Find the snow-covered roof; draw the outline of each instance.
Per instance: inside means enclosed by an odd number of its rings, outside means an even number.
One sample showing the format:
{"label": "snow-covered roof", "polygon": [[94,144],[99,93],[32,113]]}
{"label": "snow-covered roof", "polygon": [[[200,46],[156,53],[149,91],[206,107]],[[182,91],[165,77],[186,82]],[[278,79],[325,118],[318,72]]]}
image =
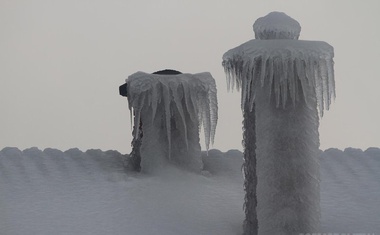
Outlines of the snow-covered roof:
{"label": "snow-covered roof", "polygon": [[[178,169],[171,169],[156,176],[144,176],[125,171],[121,154],[116,151],[89,150],[84,152],[77,149],[72,149],[64,152],[54,149],[41,150],[34,148],[21,151],[14,148],[4,148],[0,153],[0,233],[5,235],[28,234],[48,235],[79,234],[103,235],[108,234],[148,235],[159,234],[171,235],[186,234],[228,235],[233,234],[242,234],[244,192],[241,171],[243,161],[242,152],[232,151],[223,153],[218,150],[210,150],[209,155],[203,154],[204,168],[210,172],[210,176],[199,175]],[[330,149],[321,153],[321,228],[320,233],[374,233],[380,230],[378,219],[380,208],[379,200],[380,194],[380,148],[370,148],[365,151],[350,148],[343,151],[336,149]]]}

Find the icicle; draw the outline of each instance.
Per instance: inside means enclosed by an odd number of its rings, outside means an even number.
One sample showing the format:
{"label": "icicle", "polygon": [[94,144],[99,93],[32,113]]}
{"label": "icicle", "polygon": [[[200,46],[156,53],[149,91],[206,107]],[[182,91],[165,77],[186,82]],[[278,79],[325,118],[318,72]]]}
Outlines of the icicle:
{"label": "icicle", "polygon": [[264,80],[266,77],[267,68],[266,64],[268,63],[268,59],[266,54],[265,53],[262,57],[261,64],[261,73],[260,71],[261,80],[260,78],[261,84],[264,84]]}
{"label": "icicle", "polygon": [[281,58],[282,62],[282,71],[284,71],[281,76],[281,86],[282,104],[284,109],[287,102],[288,96],[288,86],[289,80],[293,80],[295,78],[289,77],[288,76],[289,71],[288,68],[288,57],[287,59],[285,55]]}
{"label": "icicle", "polygon": [[327,110],[329,109],[330,99],[329,94],[329,90],[327,72],[326,60],[320,59],[319,62],[319,74],[322,80],[323,90],[322,88],[323,94],[323,99],[325,103],[325,106]]}
{"label": "icicle", "polygon": [[[194,88],[190,90],[190,99],[193,109],[194,107],[194,112],[193,114],[194,118],[198,119],[199,122],[199,120],[200,108],[198,100],[199,100],[199,98],[197,94],[197,92],[198,92],[196,88]],[[201,125],[200,121],[199,124],[200,125]],[[200,129],[200,126],[199,127]]]}
{"label": "icicle", "polygon": [[202,98],[204,101],[203,103],[202,101],[201,108],[202,121],[204,129],[206,145],[206,148],[208,151],[210,143],[211,125],[211,115],[209,107],[210,107],[209,100],[204,97]]}
{"label": "icicle", "polygon": [[315,81],[313,71],[313,62],[311,57],[309,58],[305,61],[306,65],[306,71],[305,69],[307,79],[315,84]]}
{"label": "icicle", "polygon": [[233,78],[232,72],[229,64],[225,63],[226,64],[223,64],[225,72],[227,76],[226,75],[227,90],[230,91],[231,91],[231,81]]}
{"label": "icicle", "polygon": [[[256,85],[256,80],[251,77],[254,75],[251,75],[250,78],[251,83],[250,88],[251,92],[252,91],[249,97],[249,110],[252,112],[254,104],[256,93],[257,86]],[[244,107],[243,108],[244,110]]]}
{"label": "icicle", "polygon": [[[183,139],[186,143],[186,148],[190,148],[188,140],[188,124],[186,118],[187,114],[199,129],[203,126],[205,130],[205,141],[208,150],[209,144],[214,142],[216,128],[218,116],[217,98],[215,82],[210,73],[202,73],[193,75],[183,74],[176,76],[154,75],[148,74],[141,72],[137,72],[127,79],[129,91],[128,101],[130,110],[135,113],[134,126],[139,125],[137,120],[142,116],[141,111],[143,107],[151,108],[151,119],[153,124],[159,118],[163,118],[166,130],[164,130],[167,137],[169,158],[171,158],[171,149],[176,140],[172,140],[171,125],[172,118],[176,118],[176,121],[181,122],[184,128],[183,133]],[[230,81],[235,81],[236,77],[231,70],[238,71],[234,66],[226,64],[226,72],[231,74]],[[163,117],[157,117],[158,107],[165,112]],[[232,86],[237,88],[241,86],[241,82],[235,82]],[[178,110],[179,115],[174,117],[173,107]],[[240,66],[240,74],[244,67]]]}
{"label": "icicle", "polygon": [[[309,92],[309,87],[310,83],[308,82],[305,67],[305,61],[297,58],[296,61],[297,67],[298,79],[300,80],[303,97],[302,97],[305,102],[305,103],[309,105],[309,98],[308,100]],[[298,93],[298,89],[296,92]]]}
{"label": "icicle", "polygon": [[[327,72],[329,87],[329,93],[330,101],[331,103],[331,98],[335,99],[335,86],[334,73],[333,66],[334,62],[332,60],[328,59],[326,60],[327,66]],[[328,106],[327,108],[329,108],[330,102]]]}
{"label": "icicle", "polygon": [[231,88],[229,88],[231,91],[234,90],[235,86],[235,79],[237,75],[238,77],[237,66],[233,67],[231,72],[235,75],[232,77],[231,78],[229,82],[230,82],[229,87]]}
{"label": "icicle", "polygon": [[[269,69],[269,96],[271,96],[272,88],[272,86],[274,78],[274,72],[275,68],[274,66],[274,62],[272,58],[270,58],[270,62],[269,66],[270,65],[268,69]],[[261,83],[261,87],[265,86],[264,85],[264,83]]]}
{"label": "icicle", "polygon": [[[133,110],[132,99],[128,99],[128,106],[130,113],[130,119],[131,129],[132,129],[134,125],[133,121],[134,123],[133,118]],[[126,92],[129,93],[129,91]]]}
{"label": "icicle", "polygon": [[206,82],[202,84],[207,84],[207,90],[203,92],[197,92],[200,97],[198,100],[202,102],[199,104],[200,112],[199,110],[201,122],[203,125],[205,137],[206,150],[208,151],[210,142],[213,144],[215,136],[215,133],[218,116],[217,96],[217,92],[215,82],[213,78],[212,80],[211,74],[207,73],[201,73],[203,74],[196,75],[199,79]]}
{"label": "icicle", "polygon": [[182,105],[182,102],[183,94],[181,98],[179,95],[180,94],[179,90],[179,87],[177,83],[171,83],[171,85],[170,87],[173,92],[172,92],[174,100],[174,103],[181,117],[182,124],[184,125],[184,132],[186,148],[188,151],[189,147],[188,142],[187,128],[185,116]]}
{"label": "icicle", "polygon": [[[332,99],[335,98],[335,87],[333,65],[333,47],[324,42],[312,41],[290,40],[282,39],[284,40],[251,40],[235,48],[230,50],[223,55],[223,64],[226,74],[230,90],[242,86],[242,109],[247,101],[251,104],[255,96],[257,86],[263,87],[267,84],[268,90],[270,97],[274,92],[275,102],[277,108],[281,103],[283,107],[289,98],[295,106],[299,99],[299,89],[302,89],[303,99],[307,102],[311,91],[310,88],[314,88],[317,98],[319,111],[323,116],[323,109],[328,109]],[[254,88],[248,84],[255,84]]]}
{"label": "icicle", "polygon": [[292,100],[293,107],[295,107],[296,101],[296,96],[297,92],[296,87],[297,82],[296,79],[299,78],[295,75],[294,70],[295,63],[294,60],[290,60],[289,62],[290,64],[289,68],[289,72],[288,79],[289,77],[288,83],[290,95],[290,99]]}
{"label": "icicle", "polygon": [[211,126],[210,128],[211,144],[214,144],[214,141],[217,123],[218,117],[218,110],[217,95],[217,91],[215,83],[215,81],[210,79],[210,83],[211,83],[209,90],[210,89],[208,97],[209,97],[210,103],[210,108],[209,106],[210,114]]}
{"label": "icicle", "polygon": [[316,86],[315,88],[317,100],[318,106],[319,111],[321,116],[323,116],[324,105],[323,96],[323,83],[321,78],[319,75],[319,66],[315,66],[318,62],[315,60],[312,61],[313,67],[312,67],[314,74],[315,82]]}
{"label": "icicle", "polygon": [[195,113],[195,109],[191,100],[190,92],[189,91],[189,87],[184,85],[182,85],[183,90],[184,92],[184,96],[186,108],[188,111],[190,118],[192,121],[196,121]]}
{"label": "icicle", "polygon": [[132,112],[133,114],[132,108],[130,108],[130,119],[131,131],[134,125],[133,124],[133,117]]}
{"label": "icicle", "polygon": [[274,87],[275,101],[276,107],[279,107],[280,101],[280,89],[281,75],[283,71],[282,70],[280,64],[281,66],[281,61],[279,58],[275,58],[274,61]]}
{"label": "icicle", "polygon": [[247,85],[250,84],[251,80],[251,75],[250,77],[251,69],[252,69],[251,66],[246,66],[245,73],[245,77],[248,79],[242,79],[242,87],[241,104],[241,109],[243,109],[247,100],[247,98],[245,97],[249,96],[250,92],[250,86]]}
{"label": "icicle", "polygon": [[163,90],[163,99],[165,114],[166,128],[168,144],[168,158],[171,159],[171,121],[170,102],[170,92],[169,88],[165,85],[162,86]]}
{"label": "icicle", "polygon": [[[136,105],[136,109],[134,109],[135,113],[134,124],[136,129],[137,127],[137,130],[140,123],[141,114],[141,110],[142,110],[145,99],[145,96],[140,96],[142,97],[139,97],[138,101],[138,105]],[[139,134],[138,131],[135,131],[134,134],[135,134],[134,138],[137,139]]]}
{"label": "icicle", "polygon": [[152,108],[152,122],[153,124],[156,115],[158,100],[159,102],[158,97],[158,95],[157,86],[152,86],[151,96],[152,96],[151,106]]}

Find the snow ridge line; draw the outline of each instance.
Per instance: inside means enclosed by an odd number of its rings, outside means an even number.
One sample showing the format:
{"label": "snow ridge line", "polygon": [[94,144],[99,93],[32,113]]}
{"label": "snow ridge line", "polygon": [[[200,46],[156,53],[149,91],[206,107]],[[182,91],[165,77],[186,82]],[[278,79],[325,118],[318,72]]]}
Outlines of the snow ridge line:
{"label": "snow ridge line", "polygon": [[22,151],[17,148],[6,147],[0,151],[0,182],[9,178],[23,179],[27,181],[40,180],[51,177],[55,178],[68,177],[73,177],[73,179],[79,176],[85,176],[89,179],[95,180],[94,175],[105,175],[123,173],[125,170],[123,164],[123,159],[125,156],[118,152],[113,150],[107,151],[95,150],[93,149],[83,152],[76,148],[70,149],[64,152],[56,149],[47,148],[42,151],[35,147],[26,149]]}

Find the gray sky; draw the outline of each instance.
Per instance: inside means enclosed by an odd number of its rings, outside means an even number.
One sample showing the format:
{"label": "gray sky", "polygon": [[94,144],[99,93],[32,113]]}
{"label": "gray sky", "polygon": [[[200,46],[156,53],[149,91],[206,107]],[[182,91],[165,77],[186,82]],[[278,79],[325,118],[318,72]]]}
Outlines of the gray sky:
{"label": "gray sky", "polygon": [[325,41],[335,47],[335,71],[337,98],[320,122],[320,135],[321,149],[355,147],[365,149],[371,146],[380,147],[379,75],[380,42],[379,17],[380,2],[376,0],[358,1],[329,0],[317,1],[295,0],[279,1],[194,0],[190,1],[170,0],[153,0],[149,1],[133,0],[67,0],[63,1],[53,0],[0,0],[0,147],[13,146],[22,149],[35,146],[41,149],[48,147],[64,150],[74,147],[84,150],[92,148],[114,149],[126,154],[130,151],[131,131],[129,113],[126,99],[118,95],[118,88],[130,74],[139,71],[152,72],[166,68],[172,68],[186,73],[211,72],[217,83],[219,107],[219,117],[214,148],[225,151],[229,149],[241,149],[242,132],[241,127],[240,92],[227,93],[224,71],[221,65],[223,52],[254,38],[252,25],[256,19],[272,11],[282,11],[300,22],[302,29],[300,39]]}

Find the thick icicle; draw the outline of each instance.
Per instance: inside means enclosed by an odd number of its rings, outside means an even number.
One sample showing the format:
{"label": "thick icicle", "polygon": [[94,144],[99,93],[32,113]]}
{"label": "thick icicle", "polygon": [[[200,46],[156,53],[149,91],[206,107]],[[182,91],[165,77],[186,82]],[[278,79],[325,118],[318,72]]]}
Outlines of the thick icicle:
{"label": "thick icicle", "polygon": [[[181,120],[184,127],[184,136],[188,137],[187,132],[187,127],[185,117],[184,110],[182,106],[183,90],[179,87],[181,86],[176,86],[179,84],[171,83],[171,90],[175,91],[177,91],[172,93],[173,95],[174,103],[180,115]],[[186,148],[188,151],[188,142],[187,138],[185,138]]]}
{"label": "thick icicle", "polygon": [[[252,71],[260,69],[261,73],[252,73],[252,78],[254,82],[263,86],[267,81],[269,84],[270,93],[274,92],[276,99],[275,101],[277,105],[286,103],[289,98],[295,103],[295,96],[298,92],[297,81],[301,82],[301,90],[306,86],[305,82],[316,85],[315,86],[319,110],[323,116],[323,110],[328,108],[332,100],[335,96],[335,86],[333,72],[333,61],[334,51],[333,47],[324,42],[314,41],[288,40],[284,39],[282,40],[251,40],[235,48],[230,50],[223,55],[223,65],[226,72],[228,74],[227,79],[230,89],[234,89],[236,84],[243,84],[242,77],[245,77],[249,80],[251,75],[242,76],[243,71]],[[247,96],[255,97],[255,91],[247,92],[246,88],[242,87],[243,93],[242,101],[245,103]],[[256,68],[254,61],[260,60],[263,66]],[[322,71],[322,77],[317,75]],[[277,74],[272,73],[277,70]],[[243,64],[242,59],[246,60]]]}
{"label": "thick icicle", "polygon": [[167,137],[168,145],[169,152],[168,150],[168,158],[171,159],[171,146],[172,148],[171,141],[171,114],[172,116],[170,109],[170,99],[171,99],[170,95],[170,91],[166,84],[162,86],[163,90],[162,95],[163,93],[163,98],[165,117],[165,125]]}
{"label": "thick icicle", "polygon": [[[258,40],[254,39],[226,52],[223,56],[223,60],[222,64],[227,74],[227,82],[229,89],[240,88],[236,84],[246,84],[248,80],[263,86],[268,83],[269,93],[275,93],[275,101],[277,106],[286,104],[287,99],[291,99],[293,103],[297,100],[295,94],[299,94],[298,89],[302,89],[306,103],[308,103],[306,90],[304,90],[307,84],[315,84],[317,98],[320,114],[323,115],[323,109],[328,109],[333,97],[335,99],[335,86],[333,72],[333,58],[334,54],[333,47],[325,42],[317,41],[287,40],[289,39],[277,40]],[[255,97],[256,89],[248,92],[247,88],[242,87],[242,107],[249,96]],[[262,71],[257,73],[245,73],[242,71]],[[298,81],[301,81],[301,87],[297,87]],[[258,64],[254,61],[262,61]],[[277,76],[279,79],[272,80]]]}

